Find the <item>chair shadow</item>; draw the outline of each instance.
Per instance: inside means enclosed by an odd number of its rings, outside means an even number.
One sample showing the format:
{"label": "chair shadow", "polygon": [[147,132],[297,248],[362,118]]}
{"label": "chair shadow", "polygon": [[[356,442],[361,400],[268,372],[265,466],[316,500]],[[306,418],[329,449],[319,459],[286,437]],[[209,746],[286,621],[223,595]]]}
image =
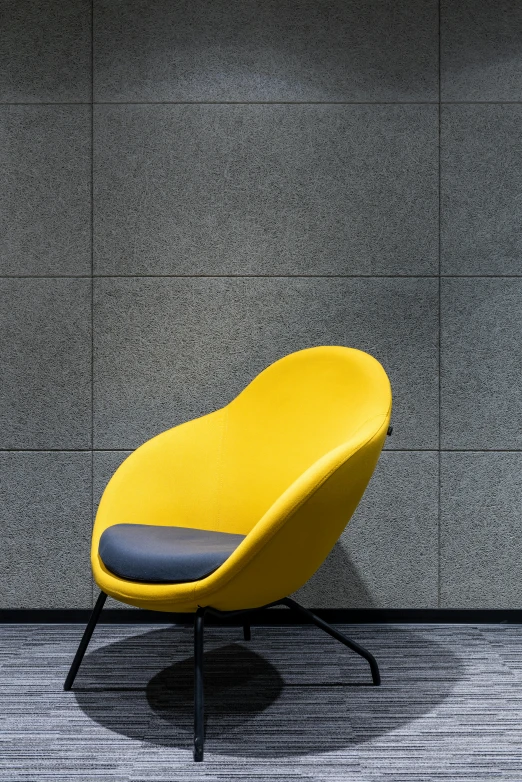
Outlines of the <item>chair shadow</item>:
{"label": "chair shadow", "polygon": [[321,566],[294,596],[299,603],[317,608],[325,608],[332,607],[332,595],[335,595],[336,605],[341,606],[350,606],[356,608],[369,608],[376,607],[371,593],[361,577],[356,566],[351,560],[341,541],[338,541]]}
{"label": "chair shadow", "polygon": [[[372,649],[381,664],[384,685],[372,687],[366,662],[340,645],[342,665],[327,670],[318,669],[317,646],[311,646],[309,665],[306,661],[307,646],[302,645],[299,654],[302,668],[281,670],[255,650],[254,643],[267,628],[258,627],[250,644],[224,642],[205,652],[206,751],[224,755],[255,757],[281,757],[322,753],[356,746],[401,727],[425,715],[446,699],[463,675],[463,663],[445,647],[410,630],[385,628],[385,645],[376,642],[379,632],[373,633]],[[113,642],[86,655],[73,691],[79,706],[88,717],[111,731],[151,745],[191,750],[193,725],[193,665],[191,638],[188,632],[174,627],[150,631]],[[160,668],[174,648],[185,657],[167,668]],[[327,638],[323,658],[335,653],[335,644]],[[289,633],[288,646],[291,651],[291,627],[279,631]],[[241,632],[239,628],[228,628],[227,633]],[[284,645],[278,642],[284,660]]]}

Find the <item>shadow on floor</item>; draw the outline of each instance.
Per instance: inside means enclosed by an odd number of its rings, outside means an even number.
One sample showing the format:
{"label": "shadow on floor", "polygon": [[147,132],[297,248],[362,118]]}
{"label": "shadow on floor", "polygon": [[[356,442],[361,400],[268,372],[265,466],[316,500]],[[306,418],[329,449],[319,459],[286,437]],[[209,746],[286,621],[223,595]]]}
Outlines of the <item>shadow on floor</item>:
{"label": "shadow on floor", "polygon": [[[251,644],[222,642],[205,652],[206,750],[223,755],[254,757],[281,757],[334,751],[366,742],[423,717],[444,701],[464,674],[461,661],[444,646],[433,639],[429,630],[423,633],[397,628],[354,630],[352,634],[377,654],[384,684],[373,688],[365,661],[311,628],[283,629],[255,627]],[[192,745],[193,707],[193,659],[191,655],[191,634],[176,627],[150,631],[115,641],[86,655],[73,691],[80,707],[88,717],[109,730],[150,745],[189,749]],[[165,668],[161,667],[173,652],[184,658]],[[230,627],[228,633],[239,634],[240,629]]]}

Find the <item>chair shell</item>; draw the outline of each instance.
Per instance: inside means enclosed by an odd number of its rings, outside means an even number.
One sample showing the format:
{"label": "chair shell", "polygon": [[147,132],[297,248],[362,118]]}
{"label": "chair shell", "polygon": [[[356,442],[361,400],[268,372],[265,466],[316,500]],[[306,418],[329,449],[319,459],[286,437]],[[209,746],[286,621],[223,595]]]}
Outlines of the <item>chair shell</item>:
{"label": "chair shell", "polygon": [[[300,588],[324,561],[356,509],[376,465],[388,429],[391,411],[391,385],[380,362],[362,351],[337,345],[305,349],[281,358],[258,375],[235,399],[219,410],[165,431],[139,447],[123,462],[109,482],[100,503],[93,531],[91,557],[94,578],[102,591],[125,603],[153,610],[194,613],[200,605],[224,611],[250,609],[279,600]],[[123,580],[105,569],[98,552],[99,537],[108,526],[120,523],[170,525],[239,533],[247,536],[225,563],[210,575],[196,582],[170,584],[140,583]]]}

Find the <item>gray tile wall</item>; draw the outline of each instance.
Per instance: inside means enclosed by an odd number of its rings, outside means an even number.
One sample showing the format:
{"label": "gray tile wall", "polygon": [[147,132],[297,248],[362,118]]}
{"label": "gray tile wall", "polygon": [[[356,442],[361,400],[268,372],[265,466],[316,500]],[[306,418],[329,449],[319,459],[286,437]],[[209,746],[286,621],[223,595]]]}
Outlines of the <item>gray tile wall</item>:
{"label": "gray tile wall", "polygon": [[522,7],[512,0],[401,0],[272,2],[268,0],[120,0],[72,0],[68,3],[21,0],[2,3],[0,26],[0,331],[2,339],[0,418],[1,607],[87,607],[93,602],[88,555],[92,518],[104,484],[128,451],[163,429],[221,406],[269,362],[294,349],[325,343],[349,344],[373,353],[387,368],[394,390],[394,431],[356,515],[322,568],[300,592],[305,604],[320,607],[521,607],[522,512]]}

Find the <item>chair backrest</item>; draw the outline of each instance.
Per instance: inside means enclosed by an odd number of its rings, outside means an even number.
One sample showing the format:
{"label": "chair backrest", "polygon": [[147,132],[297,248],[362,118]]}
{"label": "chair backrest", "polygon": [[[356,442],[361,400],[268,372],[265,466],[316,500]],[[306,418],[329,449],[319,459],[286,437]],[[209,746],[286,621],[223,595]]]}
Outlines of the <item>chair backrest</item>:
{"label": "chair backrest", "polygon": [[391,392],[387,375],[378,361],[364,352],[344,347],[329,346],[308,349],[291,354],[277,361],[262,372],[226,407],[219,482],[218,523],[223,529],[247,534],[281,494],[306,470],[324,455],[353,438],[366,422],[390,414]]}

